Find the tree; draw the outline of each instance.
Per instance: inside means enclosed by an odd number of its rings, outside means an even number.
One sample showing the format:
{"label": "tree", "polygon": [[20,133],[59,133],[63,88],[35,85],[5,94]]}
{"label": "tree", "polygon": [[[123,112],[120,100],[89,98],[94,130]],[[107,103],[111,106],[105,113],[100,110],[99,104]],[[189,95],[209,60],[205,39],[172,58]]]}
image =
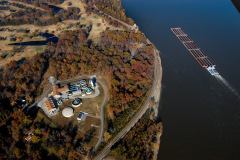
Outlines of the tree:
{"label": "tree", "polygon": [[111,136],[106,130],[104,133],[104,141],[107,142],[111,137]]}
{"label": "tree", "polygon": [[17,159],[21,159],[22,157],[22,155],[19,148],[18,147],[14,147],[13,153],[16,157]]}
{"label": "tree", "polygon": [[54,10],[52,8],[49,12],[49,16],[52,17],[54,16]]}
{"label": "tree", "polygon": [[38,143],[42,140],[41,139],[39,136],[35,135],[33,135],[32,138],[32,143]]}
{"label": "tree", "polygon": [[28,125],[32,123],[32,118],[29,116],[25,116],[25,118],[23,120],[24,124]]}
{"label": "tree", "polygon": [[41,135],[41,131],[38,127],[35,131],[36,136],[37,135]]}
{"label": "tree", "polygon": [[40,2],[34,1],[34,5],[35,7],[39,7],[40,6],[39,3]]}

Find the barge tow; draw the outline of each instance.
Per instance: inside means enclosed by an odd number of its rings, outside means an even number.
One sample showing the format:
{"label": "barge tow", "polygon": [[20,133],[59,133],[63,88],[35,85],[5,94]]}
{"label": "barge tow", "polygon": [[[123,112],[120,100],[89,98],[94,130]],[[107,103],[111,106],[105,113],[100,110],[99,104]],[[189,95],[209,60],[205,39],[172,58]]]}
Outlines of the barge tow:
{"label": "barge tow", "polygon": [[206,55],[195,43],[182,29],[183,28],[171,28],[171,30],[180,41],[186,48],[200,65],[201,67],[206,68],[208,72],[212,75],[218,75],[220,74],[216,71],[215,66],[216,66]]}

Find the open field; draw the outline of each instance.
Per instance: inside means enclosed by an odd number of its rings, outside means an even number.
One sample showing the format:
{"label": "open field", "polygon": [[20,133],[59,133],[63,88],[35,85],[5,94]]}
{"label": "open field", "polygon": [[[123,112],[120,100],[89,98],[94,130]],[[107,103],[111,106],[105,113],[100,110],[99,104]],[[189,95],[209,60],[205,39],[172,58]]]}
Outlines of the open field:
{"label": "open field", "polygon": [[[59,5],[55,5],[61,8],[67,9],[68,7],[78,7],[80,10],[80,14],[83,13],[87,12],[86,11],[84,7],[86,6],[79,0],[65,0],[64,3],[63,3]],[[68,5],[69,1],[70,2],[73,4],[70,6]]]}
{"label": "open field", "polygon": [[[30,4],[17,1],[11,0],[7,0],[12,3],[13,2],[25,5],[25,6],[38,9],[41,10],[45,11],[44,10],[43,8],[34,6]],[[18,9],[20,8],[14,7]],[[15,6],[10,6],[13,7]]]}
{"label": "open field", "polygon": [[23,59],[21,58],[26,58],[34,55],[37,53],[42,52],[45,50],[46,46],[34,46],[26,45],[28,46],[14,45],[9,45],[7,44],[18,43],[33,41],[44,41],[47,39],[41,36],[32,36],[34,32],[30,32],[26,33],[26,30],[30,30],[27,28],[20,28],[24,31],[17,31],[19,28],[11,26],[12,27],[0,27],[0,28],[15,29],[17,30],[12,31],[7,31],[9,30],[4,31],[0,31],[1,37],[7,38],[5,40],[1,40],[0,47],[0,66],[4,66],[7,63],[13,60],[17,61]]}
{"label": "open field", "polygon": [[[53,34],[58,37],[62,31],[67,30],[75,30],[81,28],[81,26],[86,26],[93,25],[89,35],[88,39],[91,39],[96,45],[100,38],[100,33],[108,28],[110,30],[121,30],[122,28],[112,26],[103,18],[93,13],[86,13],[84,4],[79,0],[79,1],[70,0],[66,0],[65,2],[61,4],[55,6],[62,8],[67,9],[68,7],[77,7],[81,10],[79,14],[80,14],[81,18],[77,20],[66,20],[52,25],[46,26],[38,26],[31,24],[27,24],[15,26],[1,26],[0,28],[19,29],[28,29],[29,33],[16,32],[16,31],[12,32],[6,31],[0,31],[2,37],[7,37],[7,40],[1,40],[0,47],[0,67],[1,67],[13,60],[18,61],[23,58],[30,57],[40,52],[44,52],[46,46],[23,46],[25,47],[17,46],[10,46],[7,44],[19,42],[36,41],[46,40],[46,38],[38,36],[33,38],[32,35],[35,31],[42,32],[48,31],[48,32]],[[16,2],[32,8],[40,9],[41,10],[45,10],[42,8],[33,6],[33,5],[20,2]],[[18,40],[14,42],[10,41],[10,38],[14,36]],[[3,14],[7,14],[8,11],[1,11],[0,15]],[[16,10],[21,10],[18,8],[13,6],[9,6]],[[68,5],[68,2],[71,2],[73,4],[70,6]],[[10,0],[9,2],[15,2]]]}
{"label": "open field", "polygon": [[[15,1],[9,0],[7,1],[10,2],[10,3],[2,5],[0,5],[0,6],[5,7],[9,7],[9,9],[4,10],[0,10],[0,17],[4,17],[2,18],[6,17],[10,17],[12,12],[13,13],[15,12],[13,11],[18,11],[22,9],[17,7],[16,7],[12,5],[9,4]],[[18,2],[16,3],[22,4],[24,3]],[[29,6],[27,4],[24,6]]]}
{"label": "open field", "polygon": [[[72,100],[68,100],[68,102],[66,102],[63,104],[59,106],[60,110],[60,112],[56,115],[51,117],[52,121],[53,120],[60,126],[67,131],[72,130],[77,130],[79,135],[77,136],[81,137],[84,135],[98,138],[99,133],[99,129],[98,126],[100,126],[101,122],[99,118],[91,117],[87,116],[85,120],[86,121],[81,121],[77,120],[77,117],[80,111],[85,111],[78,107],[76,108],[72,107],[74,110],[74,115],[71,117],[67,118],[62,115],[62,111],[65,107],[69,107],[71,103]],[[83,103],[87,102],[83,100]],[[93,127],[93,126],[97,126],[98,127]]]}
{"label": "open field", "polygon": [[[67,30],[75,30],[79,28],[79,25],[76,25],[76,23],[80,22],[81,25],[85,25],[87,26],[91,24],[92,24],[92,29],[90,32],[88,39],[92,39],[94,43],[98,42],[100,37],[100,33],[105,30],[108,27],[113,30],[118,28],[111,26],[104,21],[104,23],[101,23],[102,19],[101,18],[95,19],[93,15],[91,15],[81,20],[72,20],[64,21],[64,23],[57,23],[56,25],[46,26],[25,25],[17,26],[5,26],[1,28],[9,28],[13,29],[22,28],[27,28],[31,31],[30,32],[29,34],[21,33],[15,33],[16,37],[20,37],[21,38],[21,42],[34,41],[39,41],[46,40],[46,38],[38,36],[30,39],[30,35],[36,30],[39,30],[39,32],[44,32],[48,29],[49,33],[54,33],[55,36],[59,36],[62,31]],[[15,43],[18,41],[12,42],[10,40],[10,36],[14,33],[5,31],[1,31],[2,37],[7,37],[7,40],[3,41],[1,41],[0,46],[1,50],[0,51],[0,55],[4,54],[8,55],[0,60],[0,67],[3,66],[13,60],[17,61],[23,58],[34,56],[36,54],[40,52],[44,52],[46,46],[42,45],[43,46],[27,46],[19,52],[15,54],[14,50],[16,50],[21,47],[19,46],[13,46],[7,45],[11,43]],[[69,26],[71,26],[74,25],[76,26],[70,28]],[[85,23],[81,23],[83,21]],[[101,24],[100,26],[98,25]]]}

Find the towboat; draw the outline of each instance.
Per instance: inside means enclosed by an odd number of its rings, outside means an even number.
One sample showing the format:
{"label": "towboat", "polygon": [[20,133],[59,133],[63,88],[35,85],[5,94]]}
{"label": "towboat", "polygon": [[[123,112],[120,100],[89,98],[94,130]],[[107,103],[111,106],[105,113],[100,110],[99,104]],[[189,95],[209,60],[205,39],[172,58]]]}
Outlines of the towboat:
{"label": "towboat", "polygon": [[219,74],[216,70],[214,66],[209,66],[206,68],[211,75],[219,75]]}

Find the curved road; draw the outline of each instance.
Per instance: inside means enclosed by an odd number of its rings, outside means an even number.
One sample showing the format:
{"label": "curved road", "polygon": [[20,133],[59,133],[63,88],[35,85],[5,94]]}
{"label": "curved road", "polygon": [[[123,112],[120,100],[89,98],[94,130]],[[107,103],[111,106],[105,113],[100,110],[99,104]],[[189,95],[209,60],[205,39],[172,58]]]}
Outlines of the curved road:
{"label": "curved road", "polygon": [[[154,62],[155,66],[154,67],[154,78],[150,94],[148,98],[142,107],[130,121],[118,134],[94,159],[95,160],[102,160],[108,153],[113,145],[125,136],[128,132],[138,121],[141,118],[148,108],[149,105],[151,101],[151,98],[154,97],[154,93],[157,85],[160,78],[160,73],[159,69],[160,67],[157,56],[158,53],[155,49],[153,54],[154,56]],[[99,10],[99,12],[104,14],[124,25],[132,30],[136,31],[136,29],[134,26],[130,26],[130,25],[107,14],[101,11],[97,8],[95,4],[92,6],[97,10]],[[148,43],[151,44],[153,44],[149,41],[148,39]],[[97,149],[95,146],[94,151]],[[102,139],[102,136],[101,137]]]}
{"label": "curved road", "polygon": [[98,81],[102,86],[104,90],[104,99],[100,108],[100,114],[101,124],[101,128],[98,142],[97,143],[91,152],[93,152],[97,149],[100,144],[102,140],[104,129],[104,118],[103,113],[104,115],[103,110],[105,105],[108,97],[108,92],[107,88],[103,83],[103,82],[98,79],[97,79]]}
{"label": "curved road", "polygon": [[148,107],[151,102],[151,98],[154,96],[155,88],[156,90],[155,86],[157,86],[158,81],[160,78],[159,63],[156,55],[157,53],[158,52],[154,51],[154,64],[155,62],[154,71],[154,78],[150,94],[147,100],[146,101],[143,106],[136,114],[131,120],[119,134],[102,150],[94,159],[95,160],[102,160],[108,153],[113,145],[125,136],[128,132],[138,121],[141,118],[148,108]]}

